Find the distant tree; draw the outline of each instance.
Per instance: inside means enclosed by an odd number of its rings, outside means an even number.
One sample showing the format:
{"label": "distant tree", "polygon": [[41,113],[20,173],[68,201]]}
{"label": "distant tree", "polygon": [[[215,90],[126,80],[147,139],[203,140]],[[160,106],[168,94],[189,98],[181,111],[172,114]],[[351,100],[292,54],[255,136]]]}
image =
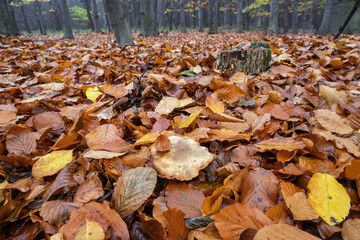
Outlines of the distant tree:
{"label": "distant tree", "polygon": [[198,31],[202,32],[203,30],[203,9],[202,4],[203,0],[198,0]]}
{"label": "distant tree", "polygon": [[269,32],[273,33],[277,33],[278,31],[278,20],[279,4],[279,0],[271,0],[270,9],[270,14],[269,25],[269,29],[268,27]]}
{"label": "distant tree", "polygon": [[294,34],[298,33],[299,24],[298,23],[298,6],[299,8],[298,0],[293,0],[293,16],[292,27],[292,31]]}
{"label": "distant tree", "polygon": [[98,10],[96,2],[96,0],[91,0],[92,9],[93,11],[92,10],[93,15],[94,29],[95,32],[101,32],[101,30],[100,19]]}
{"label": "distant tree", "polygon": [[126,15],[124,11],[123,5],[122,1],[118,0],[104,0],[104,4],[106,12],[108,13],[113,30],[115,35],[116,41],[120,44],[124,44],[133,43],[132,38]]}
{"label": "distant tree", "polygon": [[180,0],[180,18],[181,32],[185,33],[186,32],[186,28],[185,23],[186,25],[185,18],[185,0]]}
{"label": "distant tree", "polygon": [[141,0],[140,5],[141,3],[140,10],[140,14],[142,18],[142,34],[145,36],[152,36],[157,34],[154,31],[154,26],[152,6],[152,1],[150,0]]}
{"label": "distant tree", "polygon": [[209,1],[209,34],[214,34],[218,33],[218,26],[219,12],[220,0],[214,0],[211,4]]}
{"label": "distant tree", "polygon": [[35,0],[34,4],[35,16],[38,23],[40,29],[40,33],[44,35],[46,35],[46,29],[43,23],[42,12],[42,1],[36,0]]}
{"label": "distant tree", "polygon": [[333,5],[333,0],[326,0],[326,2],[323,16],[320,27],[319,28],[317,33],[321,35],[325,35],[328,33],[329,33],[330,28],[331,12]]}
{"label": "distant tree", "polygon": [[25,14],[24,3],[22,0],[19,1],[21,13],[25,27],[25,28],[27,32],[28,33],[32,32],[31,31]]}
{"label": "distant tree", "polygon": [[243,20],[243,14],[242,12],[243,8],[243,4],[244,0],[237,0],[237,7],[236,24],[236,32],[238,33],[242,33],[244,31]]}
{"label": "distant tree", "polygon": [[71,23],[71,19],[67,3],[67,0],[61,0],[61,4],[63,16],[64,29],[63,38],[66,39],[75,39],[75,36],[73,35]]}
{"label": "distant tree", "polygon": [[90,27],[92,31],[95,31],[93,20],[91,13],[90,1],[88,0],[82,0],[87,13],[87,15],[89,22]]}
{"label": "distant tree", "polygon": [[310,12],[310,16],[308,22],[309,29],[309,33],[313,33],[315,30],[315,22],[316,6],[316,0],[312,0],[312,3]]}
{"label": "distant tree", "polygon": [[14,36],[19,34],[15,26],[15,24],[12,18],[11,17],[9,10],[9,6],[7,4],[5,0],[0,0],[0,17],[1,25],[3,26],[5,30],[4,32],[5,34]]}

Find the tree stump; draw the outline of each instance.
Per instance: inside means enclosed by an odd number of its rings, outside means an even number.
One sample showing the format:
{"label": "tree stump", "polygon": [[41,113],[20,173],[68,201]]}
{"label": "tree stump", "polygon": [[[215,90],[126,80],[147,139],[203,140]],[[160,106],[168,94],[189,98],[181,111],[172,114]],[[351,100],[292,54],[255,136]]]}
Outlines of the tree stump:
{"label": "tree stump", "polygon": [[257,74],[265,71],[269,68],[269,64],[271,60],[271,51],[267,43],[253,43],[250,48],[246,50],[242,49],[235,49],[227,51],[221,52],[219,54],[216,63],[216,69],[223,71],[229,71],[231,75],[236,72],[243,72],[248,75],[252,75]]}

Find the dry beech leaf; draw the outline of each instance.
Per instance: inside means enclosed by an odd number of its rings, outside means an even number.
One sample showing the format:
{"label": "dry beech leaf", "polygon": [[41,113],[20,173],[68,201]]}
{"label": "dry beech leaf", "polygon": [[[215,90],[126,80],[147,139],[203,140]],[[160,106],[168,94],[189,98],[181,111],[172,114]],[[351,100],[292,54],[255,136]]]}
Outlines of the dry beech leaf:
{"label": "dry beech leaf", "polygon": [[257,208],[246,204],[239,203],[235,203],[226,207],[216,214],[213,217],[215,225],[221,235],[222,239],[231,240],[238,240],[241,234],[247,229],[251,229],[258,230],[264,227],[273,223],[264,213]]}
{"label": "dry beech leaf", "polygon": [[86,94],[85,92],[87,99],[93,100],[91,101],[96,102],[96,100],[97,100],[99,96],[103,95],[103,93],[96,87],[89,87],[88,89],[87,87]]}
{"label": "dry beech leaf", "polygon": [[60,201],[61,200],[56,200],[54,201],[50,201],[43,203],[41,208],[40,211],[40,216],[47,222],[54,225],[59,226],[61,225],[69,218],[70,214],[70,209],[74,208],[78,208],[82,206],[82,204],[80,203],[76,203]]}
{"label": "dry beech leaf", "polygon": [[0,111],[0,124],[2,124],[10,122],[16,119],[16,113],[12,111]]}
{"label": "dry beech leaf", "polygon": [[288,214],[288,210],[285,203],[283,202],[282,202],[268,209],[265,213],[265,215],[271,219],[274,223],[281,223],[288,224],[292,224],[292,221]]}
{"label": "dry beech leaf", "polygon": [[157,174],[155,170],[149,168],[141,167],[137,167],[137,168],[126,171],[123,174],[118,180],[115,185],[113,197],[114,209],[119,213],[121,217],[125,217],[137,210],[151,195],[155,187],[157,180]]}
{"label": "dry beech leaf", "polygon": [[57,233],[53,235],[50,237],[50,240],[64,240],[63,233]]}
{"label": "dry beech leaf", "polygon": [[318,238],[312,235],[293,226],[286,224],[274,224],[272,225],[266,226],[258,231],[255,236],[254,240],[304,240],[320,240],[320,238]]}
{"label": "dry beech leaf", "polygon": [[319,217],[317,213],[314,212],[307,200],[304,192],[296,192],[296,193],[292,195],[287,197],[285,200],[287,206],[290,210],[295,220],[299,220],[301,221],[317,219]]}
{"label": "dry beech leaf", "polygon": [[141,221],[141,224],[143,228],[144,233],[154,240],[165,240],[166,238],[165,228],[162,225],[158,220],[151,218],[150,218],[143,213],[138,215]]}
{"label": "dry beech leaf", "polygon": [[333,226],[342,222],[347,216],[349,212],[351,206],[350,201],[350,197],[345,189],[335,178],[328,174],[324,173],[315,173],[312,177],[307,187],[309,191],[308,197],[308,201],[311,206],[316,213],[329,225]]}
{"label": "dry beech leaf", "polygon": [[240,191],[241,192],[240,201],[241,203],[245,203],[250,205],[256,207],[262,211],[274,206],[277,202],[279,195],[279,183],[275,175],[271,171],[260,168],[255,168],[257,169],[251,170],[244,175],[242,179]]}
{"label": "dry beech leaf", "polygon": [[305,144],[303,142],[295,140],[296,139],[291,138],[279,137],[274,137],[276,138],[267,139],[256,144],[254,145],[264,151],[271,150],[281,150],[292,151],[305,148]]}
{"label": "dry beech leaf", "polygon": [[112,152],[123,152],[130,149],[130,144],[124,140],[122,138],[119,131],[118,130],[114,125],[110,124],[105,124],[98,127],[94,130],[89,132],[85,137],[88,145],[92,150],[106,150]]}
{"label": "dry beech leaf", "polygon": [[103,229],[100,224],[94,221],[91,221],[86,218],[85,220],[86,220],[85,224],[81,227],[80,228],[75,236],[74,240],[101,240],[105,239],[105,234]]}
{"label": "dry beech leaf", "polygon": [[177,183],[171,182],[165,190],[165,197],[167,204],[168,208],[177,208],[181,210],[185,214],[185,218],[192,218],[201,215],[201,207],[205,198],[205,197],[201,190],[197,190],[193,188],[190,184],[184,183]]}
{"label": "dry beech leaf", "polygon": [[109,239],[117,239],[128,240],[130,239],[129,234],[126,223],[124,221],[115,210],[112,209],[107,205],[94,202],[91,202],[77,209],[72,209],[70,213],[70,220],[58,231],[64,234],[64,239],[74,239],[79,230],[85,223],[86,219],[99,223],[104,231],[105,236],[109,236]]}
{"label": "dry beech leaf", "polygon": [[193,100],[190,98],[179,100],[177,98],[169,97],[162,97],[164,98],[160,101],[155,109],[155,112],[161,115],[166,115],[170,113],[176,108],[181,108],[193,103]]}
{"label": "dry beech leaf", "polygon": [[348,220],[344,222],[342,230],[341,235],[344,240],[349,240],[360,239],[360,219],[348,219]]}
{"label": "dry beech leaf", "polygon": [[170,209],[163,212],[163,215],[166,221],[166,229],[168,233],[167,238],[167,240],[172,240],[187,239],[189,231],[185,223],[184,218],[185,214],[180,210],[175,208]]}
{"label": "dry beech leaf", "polygon": [[276,155],[277,160],[280,162],[287,162],[293,159],[295,156],[297,152],[297,150],[292,151],[280,150]]}
{"label": "dry beech leaf", "polygon": [[169,139],[172,145],[170,150],[165,153],[157,153],[153,147],[152,149],[152,153],[154,160],[153,162],[154,168],[160,176],[170,179],[174,178],[179,180],[184,181],[190,180],[198,176],[200,170],[206,167],[213,159],[213,155],[208,152],[207,148],[201,146],[193,140],[188,138],[177,136],[170,136]]}
{"label": "dry beech leaf", "polygon": [[225,109],[225,104],[219,100],[216,96],[212,94],[213,95],[209,95],[206,99],[205,105],[211,109],[213,113],[224,113]]}
{"label": "dry beech leaf", "polygon": [[103,196],[105,192],[104,191],[102,185],[102,183],[97,175],[93,175],[87,179],[81,184],[76,193],[74,197],[74,202],[82,203],[86,203],[92,201],[90,200],[95,200]]}
{"label": "dry beech leaf", "polygon": [[292,115],[295,109],[295,106],[287,105],[274,104],[270,103],[265,105],[259,110],[258,109],[257,113],[262,115],[268,113],[270,113],[272,117],[282,120],[288,120]]}
{"label": "dry beech leaf", "polygon": [[351,180],[355,180],[355,179],[360,177],[360,160],[354,159],[351,161],[351,165],[350,165],[346,167],[345,168],[344,174],[347,179]]}
{"label": "dry beech leaf", "polygon": [[10,129],[6,135],[6,142],[5,140],[6,148],[10,154],[11,153],[12,153],[16,155],[27,154],[31,154],[36,148],[36,139],[34,134],[28,129],[24,127],[20,126],[15,126]]}
{"label": "dry beech leaf", "polygon": [[60,130],[64,128],[64,121],[62,120],[62,116],[57,112],[43,112],[45,113],[41,113],[29,118],[26,122],[27,125],[34,128],[39,131],[43,131],[46,129],[50,129],[53,131]]}
{"label": "dry beech leaf", "polygon": [[314,111],[316,119],[320,124],[323,127],[327,130],[335,133],[343,135],[352,133],[353,129],[348,125],[342,121],[342,118],[333,111],[325,109],[319,109]]}
{"label": "dry beech leaf", "polygon": [[121,156],[125,154],[126,153],[119,153],[106,151],[98,150],[90,150],[84,153],[83,152],[83,157],[93,159],[110,159],[112,158]]}
{"label": "dry beech leaf", "polygon": [[157,152],[164,152],[169,151],[171,147],[171,143],[167,136],[166,135],[162,135],[160,134],[157,138],[155,142],[155,148]]}
{"label": "dry beech leaf", "polygon": [[169,209],[166,204],[166,202],[163,192],[163,190],[160,195],[160,196],[155,199],[154,198],[153,205],[153,212],[152,212],[154,219],[155,219],[161,223],[163,227],[166,227],[166,223],[164,218],[162,214],[165,211]]}
{"label": "dry beech leaf", "polygon": [[110,85],[103,85],[99,87],[104,93],[111,95],[117,98],[121,98],[127,95],[127,91],[124,86]]}
{"label": "dry beech leaf", "polygon": [[324,85],[320,85],[319,90],[319,96],[320,96],[324,97],[327,101],[329,105],[336,103],[347,104],[348,102],[348,98],[347,94],[343,91],[338,91],[330,87]]}
{"label": "dry beech leaf", "polygon": [[189,233],[188,240],[222,240],[222,239],[215,226],[214,223],[210,223],[207,227],[204,227],[192,230]]}
{"label": "dry beech leaf", "polygon": [[203,110],[204,109],[199,109],[199,110],[193,113],[189,116],[188,116],[186,120],[180,124],[179,128],[184,128],[188,127],[193,123]]}
{"label": "dry beech leaf", "polygon": [[62,150],[60,151],[54,151],[46,155],[41,157],[37,160],[33,166],[32,170],[32,174],[36,181],[45,176],[50,176],[55,174],[65,167],[68,164],[72,161],[73,154],[73,150]]}
{"label": "dry beech leaf", "polygon": [[233,196],[234,192],[237,193],[240,191],[241,184],[243,176],[248,172],[248,168],[244,168],[238,172],[231,175],[227,177],[224,181],[224,185],[215,190],[212,194],[205,199],[202,206],[201,211],[204,216],[216,213],[220,211],[221,206],[223,198],[224,197],[229,197]]}

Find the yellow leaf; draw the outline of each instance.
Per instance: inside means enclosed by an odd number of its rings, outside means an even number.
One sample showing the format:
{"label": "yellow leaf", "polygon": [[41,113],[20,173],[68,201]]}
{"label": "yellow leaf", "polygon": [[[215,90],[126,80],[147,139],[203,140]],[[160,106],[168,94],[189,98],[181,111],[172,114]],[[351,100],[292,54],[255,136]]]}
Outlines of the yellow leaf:
{"label": "yellow leaf", "polygon": [[96,99],[104,93],[100,92],[98,88],[96,87],[89,87],[88,89],[87,87],[86,93],[86,97],[94,102],[96,102]]}
{"label": "yellow leaf", "polygon": [[332,226],[338,224],[344,220],[347,216],[349,214],[349,210],[351,206],[350,201],[350,197],[345,189],[335,178],[328,174],[324,173],[315,173],[312,177],[307,187],[309,191],[308,197],[308,201],[311,206],[316,213],[328,224]]}
{"label": "yellow leaf", "polygon": [[192,124],[193,123],[197,117],[203,110],[204,109],[201,109],[191,114],[179,127],[180,128],[185,128]]}
{"label": "yellow leaf", "polygon": [[50,240],[64,240],[63,235],[63,233],[57,233],[53,235],[50,237]]}
{"label": "yellow leaf", "polygon": [[140,138],[138,139],[137,140],[133,145],[134,146],[142,145],[146,144],[155,143],[156,139],[159,137],[160,133],[159,131],[155,131],[157,132],[153,132],[146,134]]}
{"label": "yellow leaf", "polygon": [[224,113],[225,109],[225,107],[224,103],[220,101],[217,97],[213,95],[209,95],[206,99],[206,103],[205,101],[206,106],[210,108],[214,113]]}
{"label": "yellow leaf", "polygon": [[86,222],[79,230],[76,235],[74,240],[101,240],[105,239],[105,234],[100,224],[94,221],[91,221],[86,218]]}
{"label": "yellow leaf", "polygon": [[324,85],[320,85],[319,92],[319,96],[321,96],[325,98],[328,103],[329,104],[338,103],[347,104],[348,102],[348,98],[347,94],[343,91],[337,91],[337,90],[330,87]]}
{"label": "yellow leaf", "polygon": [[42,157],[35,163],[32,169],[32,174],[36,181],[45,176],[50,176],[55,174],[65,167],[66,165],[72,161],[73,151],[74,150],[62,150],[60,151],[54,151]]}

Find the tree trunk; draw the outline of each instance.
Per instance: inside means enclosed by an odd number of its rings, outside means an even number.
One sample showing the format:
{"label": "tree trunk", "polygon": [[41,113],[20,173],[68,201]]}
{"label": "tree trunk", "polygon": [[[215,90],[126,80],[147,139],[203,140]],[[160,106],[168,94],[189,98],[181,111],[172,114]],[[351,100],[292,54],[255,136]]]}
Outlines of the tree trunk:
{"label": "tree trunk", "polygon": [[293,5],[293,15],[292,28],[292,32],[295,34],[299,33],[298,32],[298,0],[294,0]]}
{"label": "tree trunk", "polygon": [[152,4],[151,0],[141,0],[141,8],[142,14],[141,14],[143,19],[142,20],[142,27],[144,36],[153,36],[154,34],[154,26],[152,14]]}
{"label": "tree trunk", "polygon": [[307,24],[307,15],[308,5],[307,7],[308,2],[306,1],[305,3],[304,10],[302,18],[302,23],[301,23],[303,27],[302,30],[302,31],[304,35],[308,27]]}
{"label": "tree trunk", "polygon": [[308,22],[309,29],[309,33],[311,33],[315,32],[315,22],[316,6],[316,0],[312,0],[312,4],[310,12],[310,16]]}
{"label": "tree trunk", "polygon": [[2,24],[5,29],[5,34],[14,36],[19,34],[16,28],[12,18],[11,17],[8,6],[4,0],[0,0],[0,20]]}
{"label": "tree trunk", "polygon": [[56,12],[55,10],[54,16],[56,25],[54,26],[56,26],[56,30],[60,31],[61,30],[63,29],[63,25],[64,25],[63,21],[63,17],[61,4],[59,1],[60,0],[55,0]]}
{"label": "tree trunk", "polygon": [[209,34],[217,34],[218,32],[218,13],[219,9],[218,8],[219,4],[219,0],[215,0],[215,3],[210,3],[209,6]]}
{"label": "tree trunk", "polygon": [[92,32],[95,31],[93,20],[91,13],[91,9],[89,0],[83,0],[84,6],[86,10],[88,19],[89,20],[89,24]]}
{"label": "tree trunk", "polygon": [[120,44],[125,44],[132,43],[132,38],[131,33],[125,13],[122,4],[123,3],[119,0],[104,0],[104,5],[107,12],[109,16],[112,27],[115,35],[116,41]]}
{"label": "tree trunk", "polygon": [[67,0],[61,0],[61,4],[62,8],[64,28],[63,39],[75,39],[75,38],[72,31],[71,20],[67,3]]}
{"label": "tree trunk", "polygon": [[317,33],[321,35],[325,35],[329,32],[330,28],[330,24],[331,14],[333,4],[333,0],[327,0],[325,6],[325,8],[321,24],[319,29]]}
{"label": "tree trunk", "polygon": [[96,32],[101,32],[101,28],[99,14],[96,2],[96,0],[91,0],[92,9],[93,14],[94,30]]}
{"label": "tree trunk", "polygon": [[170,7],[169,9],[171,10],[168,12],[168,14],[169,30],[172,31],[173,25],[173,14],[174,6],[174,2],[173,0],[169,0],[170,4],[169,3]]}
{"label": "tree trunk", "polygon": [[203,15],[202,0],[198,0],[198,31],[202,32],[203,30]]}
{"label": "tree trunk", "polygon": [[157,16],[158,14],[158,19],[159,23],[158,24],[160,28],[162,28],[166,26],[166,17],[164,13],[165,11],[165,1],[163,0],[158,0],[157,3],[158,5],[157,10],[158,8]]}
{"label": "tree trunk", "polygon": [[184,33],[186,32],[185,19],[185,0],[180,0],[180,20],[181,32]]}
{"label": "tree trunk", "polygon": [[42,35],[46,35],[46,30],[43,23],[42,16],[42,8],[41,4],[43,4],[37,0],[35,0],[34,9],[35,7],[35,14],[38,24],[39,24],[40,32]]}
{"label": "tree trunk", "polygon": [[9,0],[6,0],[6,1],[8,8],[9,13],[14,23],[15,28],[18,33],[19,31],[18,27],[17,25],[15,16],[14,7],[11,5]]}
{"label": "tree trunk", "polygon": [[292,18],[290,11],[290,7],[291,1],[284,1],[284,9],[283,13],[284,17],[284,25],[283,23],[284,27],[283,32],[289,32],[289,31],[291,27],[291,16]]}
{"label": "tree trunk", "polygon": [[270,9],[269,26],[268,31],[272,33],[277,33],[278,31],[278,18],[279,4],[279,0],[271,0]]}
{"label": "tree trunk", "polygon": [[158,11],[158,9],[157,0],[152,0],[152,1],[151,5],[152,3],[153,14],[154,12],[153,17],[153,33],[154,35],[158,35],[159,21],[159,15],[155,13],[159,12]]}
{"label": "tree trunk", "polygon": [[25,29],[27,33],[31,33],[27,20],[25,13],[25,10],[23,4],[24,6],[24,2],[21,0],[20,0],[20,4],[21,12],[25,27]]}
{"label": "tree trunk", "polygon": [[243,12],[242,14],[243,6],[243,0],[237,0],[237,6],[236,23],[236,32],[238,33],[242,33],[244,31],[243,22]]}

